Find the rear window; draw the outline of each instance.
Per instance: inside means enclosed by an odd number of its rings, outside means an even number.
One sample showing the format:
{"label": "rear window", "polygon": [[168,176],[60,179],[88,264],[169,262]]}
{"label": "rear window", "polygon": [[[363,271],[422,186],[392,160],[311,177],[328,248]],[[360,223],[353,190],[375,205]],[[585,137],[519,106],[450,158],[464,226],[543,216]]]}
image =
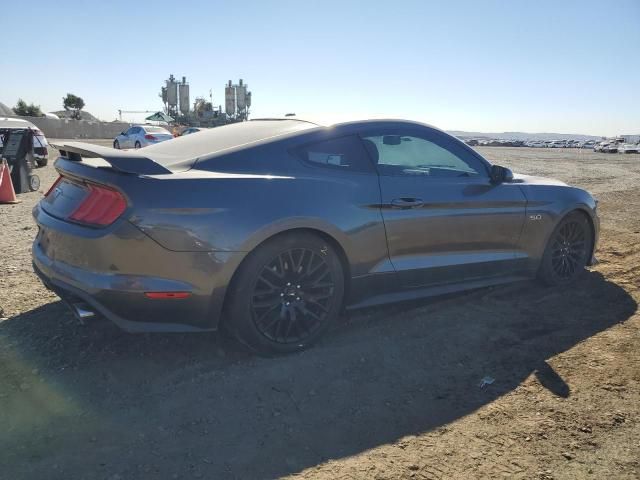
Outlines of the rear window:
{"label": "rear window", "polygon": [[160,127],[150,126],[148,127],[144,127],[144,129],[146,132],[155,133],[163,133],[170,134],[170,132],[166,130],[167,129]]}
{"label": "rear window", "polygon": [[44,135],[34,135],[33,139],[34,141],[34,147],[39,147],[43,148],[48,146],[48,143]]}
{"label": "rear window", "polygon": [[308,164],[326,168],[362,172],[371,172],[373,169],[371,162],[368,158],[367,153],[359,138],[354,136],[345,136],[312,144],[298,149],[299,156]]}

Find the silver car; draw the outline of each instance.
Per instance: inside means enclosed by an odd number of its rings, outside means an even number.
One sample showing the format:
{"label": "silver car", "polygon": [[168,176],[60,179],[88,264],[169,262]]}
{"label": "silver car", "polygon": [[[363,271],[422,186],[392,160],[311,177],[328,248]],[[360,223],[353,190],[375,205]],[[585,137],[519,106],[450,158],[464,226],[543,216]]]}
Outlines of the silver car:
{"label": "silver car", "polygon": [[174,138],[172,134],[163,127],[147,125],[139,125],[137,126],[133,126],[118,135],[114,140],[113,147],[117,149],[128,148],[140,148],[159,143]]}

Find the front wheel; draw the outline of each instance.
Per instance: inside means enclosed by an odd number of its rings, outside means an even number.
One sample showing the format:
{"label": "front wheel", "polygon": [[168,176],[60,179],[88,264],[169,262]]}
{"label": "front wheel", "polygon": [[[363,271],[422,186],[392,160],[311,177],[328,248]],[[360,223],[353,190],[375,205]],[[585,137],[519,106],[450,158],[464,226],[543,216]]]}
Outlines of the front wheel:
{"label": "front wheel", "polygon": [[242,343],[258,353],[283,353],[296,351],[305,348],[318,340],[340,313],[344,292],[344,277],[342,265],[337,253],[331,245],[320,237],[306,233],[278,235],[260,246],[248,256],[241,266],[230,288],[230,298],[224,324]]}
{"label": "front wheel", "polygon": [[578,278],[584,271],[589,259],[588,256],[592,251],[593,234],[591,225],[585,214],[574,211],[561,220],[552,233],[544,253],[538,276],[543,283],[552,286],[567,284]]}

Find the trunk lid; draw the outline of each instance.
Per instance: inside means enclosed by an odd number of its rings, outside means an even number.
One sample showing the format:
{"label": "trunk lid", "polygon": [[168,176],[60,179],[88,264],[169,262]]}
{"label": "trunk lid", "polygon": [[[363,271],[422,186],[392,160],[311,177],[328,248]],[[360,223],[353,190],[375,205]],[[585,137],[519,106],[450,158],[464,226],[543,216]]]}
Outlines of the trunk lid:
{"label": "trunk lid", "polygon": [[108,226],[124,214],[132,203],[126,192],[136,188],[131,183],[137,183],[147,175],[156,175],[171,174],[172,171],[136,151],[122,151],[104,147],[76,142],[54,145],[61,153],[54,165],[60,175],[40,203],[40,208],[48,214],[61,220],[78,223],[91,227],[98,228]]}

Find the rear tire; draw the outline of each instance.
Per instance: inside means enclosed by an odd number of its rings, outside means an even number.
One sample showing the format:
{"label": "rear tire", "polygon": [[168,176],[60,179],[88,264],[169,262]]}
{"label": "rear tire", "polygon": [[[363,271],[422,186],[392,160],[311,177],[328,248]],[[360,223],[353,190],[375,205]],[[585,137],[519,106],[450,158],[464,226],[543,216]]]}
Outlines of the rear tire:
{"label": "rear tire", "polygon": [[341,308],[344,294],[344,272],[339,256],[329,243],[315,235],[307,233],[293,233],[276,236],[261,245],[245,259],[230,286],[229,299],[226,310],[225,326],[242,343],[255,352],[263,354],[294,352],[305,348],[317,341],[338,316]]}
{"label": "rear tire", "polygon": [[573,211],[566,215],[555,228],[548,241],[538,273],[538,278],[545,284],[551,286],[565,285],[571,283],[584,273],[593,245],[593,233],[591,225],[585,214],[577,211]]}
{"label": "rear tire", "polygon": [[138,141],[136,141],[135,144],[135,149],[140,149],[141,147],[141,143]]}
{"label": "rear tire", "polygon": [[115,140],[113,146],[114,149],[120,149],[120,145],[118,140]]}

